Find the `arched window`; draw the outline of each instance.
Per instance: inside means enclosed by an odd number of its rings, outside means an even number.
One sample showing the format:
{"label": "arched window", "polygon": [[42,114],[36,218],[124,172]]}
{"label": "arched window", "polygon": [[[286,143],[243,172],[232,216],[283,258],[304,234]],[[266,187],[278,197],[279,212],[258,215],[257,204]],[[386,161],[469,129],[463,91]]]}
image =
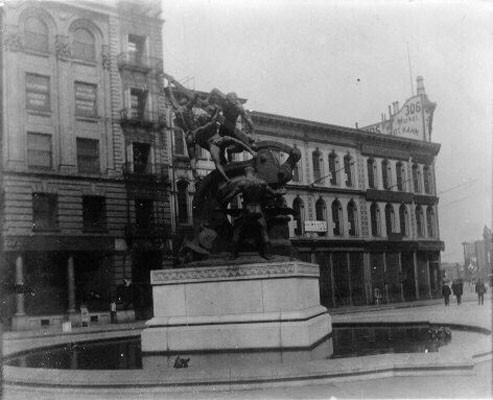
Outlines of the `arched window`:
{"label": "arched window", "polygon": [[72,56],[75,58],[85,60],[94,61],[96,57],[95,44],[95,39],[91,32],[86,29],[80,28],[74,31],[73,39],[72,52]]}
{"label": "arched window", "polygon": [[393,232],[394,232],[395,220],[394,208],[391,204],[387,204],[385,207],[385,220],[386,224],[387,236]]}
{"label": "arched window", "polygon": [[427,229],[428,233],[428,237],[433,237],[435,236],[435,232],[434,228],[435,224],[434,211],[432,207],[428,206],[426,210]]}
{"label": "arched window", "polygon": [[387,160],[383,160],[381,166],[382,164],[382,178],[383,186],[386,190],[391,188],[391,163]]}
{"label": "arched window", "polygon": [[303,234],[303,230],[304,210],[304,205],[302,199],[298,197],[293,201],[294,219],[296,223],[295,231],[295,235],[299,236]]}
{"label": "arched window", "polygon": [[419,170],[419,166],[417,164],[413,164],[412,169],[412,176],[413,180],[414,192],[419,193],[421,192],[421,175]]}
{"label": "arched window", "polygon": [[419,237],[423,237],[424,235],[423,213],[422,209],[420,205],[419,204],[416,208],[416,216],[417,236]]}
{"label": "arched window", "polygon": [[375,188],[377,187],[376,176],[376,163],[374,159],[370,157],[367,161],[367,162],[368,184],[369,188]]}
{"label": "arched window", "polygon": [[371,222],[371,226],[372,236],[376,237],[381,235],[380,224],[380,211],[379,207],[377,203],[372,203],[370,207]]}
{"label": "arched window", "polygon": [[184,180],[177,181],[177,200],[178,216],[177,220],[179,224],[189,224],[188,197],[188,182]]}
{"label": "arched window", "polygon": [[49,46],[48,27],[43,21],[36,17],[30,17],[26,19],[24,26],[24,47],[29,50],[32,50],[42,52],[49,52]]}
{"label": "arched window", "polygon": [[[321,198],[319,198],[316,203],[315,205],[316,213],[316,220],[319,221],[326,221],[326,206],[325,201]],[[325,236],[327,232],[318,232],[319,237],[320,236]]]}
{"label": "arched window", "polygon": [[423,167],[423,180],[424,192],[427,194],[431,194],[431,175],[429,165],[428,167],[427,165]]}
{"label": "arched window", "polygon": [[323,174],[323,162],[322,155],[319,150],[315,150],[312,154],[313,172],[313,182],[318,184],[322,184],[324,183]]}
{"label": "arched window", "polygon": [[402,204],[399,209],[400,229],[400,233],[404,236],[408,236],[408,213],[407,208],[405,204]]}
{"label": "arched window", "polygon": [[333,232],[334,236],[338,236],[342,235],[343,231],[342,230],[342,207],[339,201],[338,200],[334,200],[331,206],[332,216],[333,228]]}
{"label": "arched window", "polygon": [[351,237],[357,236],[357,209],[355,204],[353,200],[351,200],[348,204],[347,209],[348,219],[348,223],[349,231],[348,229],[349,236],[353,236]]}
{"label": "arched window", "polygon": [[346,177],[346,186],[350,187],[353,186],[353,160],[350,154],[346,154],[344,158],[344,170]]}
{"label": "arched window", "polygon": [[396,179],[397,189],[400,191],[404,191],[405,185],[405,170],[404,165],[401,161],[396,164]]}
{"label": "arched window", "polygon": [[328,159],[329,163],[329,171],[331,175],[330,182],[333,185],[337,185],[338,183],[337,175],[338,159],[337,155],[333,150],[329,155]]}

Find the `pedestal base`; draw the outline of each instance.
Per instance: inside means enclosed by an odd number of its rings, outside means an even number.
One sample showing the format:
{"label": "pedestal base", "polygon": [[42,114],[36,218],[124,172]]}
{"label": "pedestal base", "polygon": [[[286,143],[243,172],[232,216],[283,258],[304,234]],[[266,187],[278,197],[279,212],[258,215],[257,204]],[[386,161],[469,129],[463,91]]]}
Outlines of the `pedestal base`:
{"label": "pedestal base", "polygon": [[146,327],[142,333],[142,350],[145,355],[183,356],[192,354],[246,352],[284,352],[311,351],[331,334],[331,320],[326,308],[320,305],[319,292],[319,266],[295,260],[284,260],[274,262],[153,271],[151,273],[155,317],[146,323]]}

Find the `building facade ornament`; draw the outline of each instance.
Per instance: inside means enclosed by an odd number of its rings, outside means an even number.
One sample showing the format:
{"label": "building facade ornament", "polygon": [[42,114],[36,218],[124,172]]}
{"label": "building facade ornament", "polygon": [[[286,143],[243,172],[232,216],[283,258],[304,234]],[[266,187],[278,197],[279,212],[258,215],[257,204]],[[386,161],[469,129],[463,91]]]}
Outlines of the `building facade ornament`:
{"label": "building facade ornament", "polygon": [[111,68],[111,63],[110,46],[108,45],[103,45],[102,47],[102,51],[101,56],[103,69],[108,70],[112,69]]}
{"label": "building facade ornament", "polygon": [[55,44],[56,54],[57,59],[61,61],[68,61],[71,57],[71,51],[69,42],[69,38],[66,36],[61,35],[57,35]]}
{"label": "building facade ornament", "polygon": [[7,51],[16,52],[22,51],[23,47],[22,45],[22,41],[19,34],[16,32],[9,32],[11,33],[6,33],[4,39],[4,47]]}

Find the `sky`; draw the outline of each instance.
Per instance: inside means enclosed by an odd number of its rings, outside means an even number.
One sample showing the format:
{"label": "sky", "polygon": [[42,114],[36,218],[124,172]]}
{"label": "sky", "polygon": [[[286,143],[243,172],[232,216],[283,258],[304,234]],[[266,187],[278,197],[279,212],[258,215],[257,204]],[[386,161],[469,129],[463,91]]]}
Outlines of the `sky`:
{"label": "sky", "polygon": [[492,226],[493,119],[492,115],[493,69],[493,2],[477,0],[458,1],[286,0],[163,0],[164,70],[191,88],[208,91],[215,87],[224,92],[235,91],[240,97],[248,99],[246,108],[258,111],[350,127],[363,126],[379,122],[381,113],[388,113],[388,106],[398,100],[401,107],[416,89],[416,76],[423,75],[426,92],[430,100],[437,103],[433,124],[432,141],[442,145],[436,161],[437,190],[439,197],[440,238],[445,242],[445,250],[442,254],[442,262],[463,262],[463,242],[481,239],[484,226]]}

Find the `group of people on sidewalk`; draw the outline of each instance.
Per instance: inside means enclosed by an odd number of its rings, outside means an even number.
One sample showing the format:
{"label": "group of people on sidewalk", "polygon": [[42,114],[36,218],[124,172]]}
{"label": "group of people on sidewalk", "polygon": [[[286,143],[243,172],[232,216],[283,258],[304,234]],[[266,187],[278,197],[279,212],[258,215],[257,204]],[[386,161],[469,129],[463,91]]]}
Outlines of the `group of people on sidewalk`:
{"label": "group of people on sidewalk", "polygon": [[[456,297],[458,306],[461,304],[461,300],[463,293],[463,281],[458,279],[453,281],[451,289],[447,283],[442,286],[442,295],[444,298],[445,306],[449,306],[450,300],[450,295],[452,294]],[[487,289],[483,281],[480,278],[476,283],[475,287],[475,291],[478,296],[478,305],[484,305],[484,294],[486,293]]]}

